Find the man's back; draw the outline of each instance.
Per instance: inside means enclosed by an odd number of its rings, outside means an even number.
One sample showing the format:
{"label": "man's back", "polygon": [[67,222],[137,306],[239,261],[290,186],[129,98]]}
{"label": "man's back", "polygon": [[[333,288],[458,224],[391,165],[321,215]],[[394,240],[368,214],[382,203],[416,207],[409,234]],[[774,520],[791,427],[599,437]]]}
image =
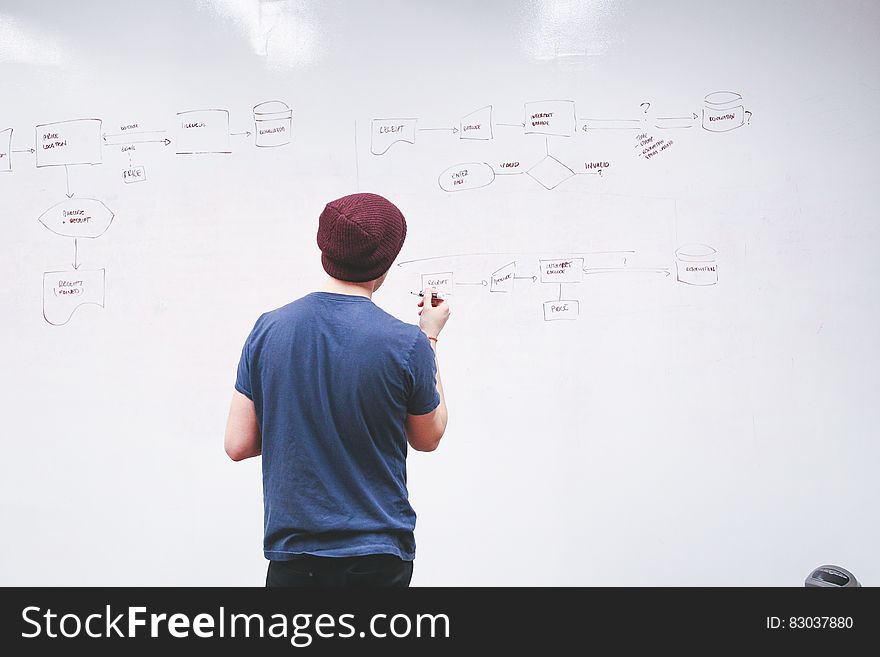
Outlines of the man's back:
{"label": "man's back", "polygon": [[381,287],[403,245],[407,231],[406,220],[398,207],[378,194],[358,192],[328,202],[319,217],[316,239],[327,278],[323,289],[260,317],[243,348],[224,438],[224,450],[233,461],[263,456],[264,552],[269,561],[266,586],[409,586],[413,570],[415,513],[409,503],[406,482],[406,445],[420,451],[435,451],[446,429],[448,418],[436,353],[438,337],[450,314],[449,306],[431,287],[422,291],[418,328],[399,321],[372,304],[372,295]]}
{"label": "man's back", "polygon": [[271,560],[286,560],[297,554],[341,557],[374,554],[393,554],[405,560],[413,559],[415,514],[407,499],[405,419],[410,415],[428,414],[439,404],[433,351],[424,332],[383,312],[367,297],[318,291],[260,317],[243,348],[235,389],[253,400],[262,435],[265,540],[264,553]]}

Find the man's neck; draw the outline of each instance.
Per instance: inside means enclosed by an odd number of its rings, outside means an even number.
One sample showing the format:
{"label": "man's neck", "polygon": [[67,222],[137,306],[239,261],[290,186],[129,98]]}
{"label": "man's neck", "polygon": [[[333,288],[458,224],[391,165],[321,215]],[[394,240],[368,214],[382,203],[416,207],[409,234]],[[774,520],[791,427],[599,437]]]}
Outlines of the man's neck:
{"label": "man's neck", "polygon": [[346,281],[328,277],[325,282],[322,291],[340,294],[365,297],[371,299],[374,288],[374,281],[370,281],[362,283]]}

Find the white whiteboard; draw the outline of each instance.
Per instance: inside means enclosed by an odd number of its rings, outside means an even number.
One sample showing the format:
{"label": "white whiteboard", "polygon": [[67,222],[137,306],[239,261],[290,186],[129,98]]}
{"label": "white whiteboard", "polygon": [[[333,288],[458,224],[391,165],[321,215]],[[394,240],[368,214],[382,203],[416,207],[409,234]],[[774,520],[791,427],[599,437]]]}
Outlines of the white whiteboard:
{"label": "white whiteboard", "polygon": [[399,263],[374,301],[399,317],[415,322],[413,295],[424,275],[448,287],[455,310],[439,348],[451,425],[437,453],[409,455],[410,498],[418,514],[414,585],[800,585],[813,567],[836,562],[868,585],[880,582],[877,370],[880,363],[876,135],[871,109],[880,103],[878,5],[854,2],[767,3],[531,2],[223,2],[5,3],[0,8],[0,193],[3,361],[2,584],[118,585],[261,584],[264,573],[259,459],[233,465],[220,441],[241,343],[258,315],[313,290],[323,281],[315,239],[317,216],[327,201],[359,189],[389,196],[409,219],[409,233]]}

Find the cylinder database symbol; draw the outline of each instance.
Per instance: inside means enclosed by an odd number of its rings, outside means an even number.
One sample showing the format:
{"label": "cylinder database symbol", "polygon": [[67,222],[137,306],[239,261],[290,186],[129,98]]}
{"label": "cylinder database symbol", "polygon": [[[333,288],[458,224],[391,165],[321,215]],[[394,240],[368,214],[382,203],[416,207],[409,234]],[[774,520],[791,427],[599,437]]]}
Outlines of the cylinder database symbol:
{"label": "cylinder database symbol", "polygon": [[292,111],[286,103],[277,100],[263,102],[254,107],[255,131],[256,135],[255,142],[256,147],[276,147],[289,144],[291,139],[292,119]]}
{"label": "cylinder database symbol", "polygon": [[676,252],[677,280],[690,285],[701,286],[715,285],[718,281],[716,261],[717,253],[713,247],[703,244],[690,244],[680,247]]}

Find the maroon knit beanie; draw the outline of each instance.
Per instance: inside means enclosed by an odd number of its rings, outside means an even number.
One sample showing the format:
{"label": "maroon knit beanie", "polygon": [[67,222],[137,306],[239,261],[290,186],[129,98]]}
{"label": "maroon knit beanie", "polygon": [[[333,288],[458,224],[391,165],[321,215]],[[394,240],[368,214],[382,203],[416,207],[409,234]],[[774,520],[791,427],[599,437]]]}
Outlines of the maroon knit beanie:
{"label": "maroon knit beanie", "polygon": [[354,282],[370,281],[379,277],[389,269],[403,245],[407,230],[405,218],[397,207],[382,196],[370,193],[356,193],[329,202],[319,217],[317,243],[322,253],[322,264],[326,272],[334,278]]}

